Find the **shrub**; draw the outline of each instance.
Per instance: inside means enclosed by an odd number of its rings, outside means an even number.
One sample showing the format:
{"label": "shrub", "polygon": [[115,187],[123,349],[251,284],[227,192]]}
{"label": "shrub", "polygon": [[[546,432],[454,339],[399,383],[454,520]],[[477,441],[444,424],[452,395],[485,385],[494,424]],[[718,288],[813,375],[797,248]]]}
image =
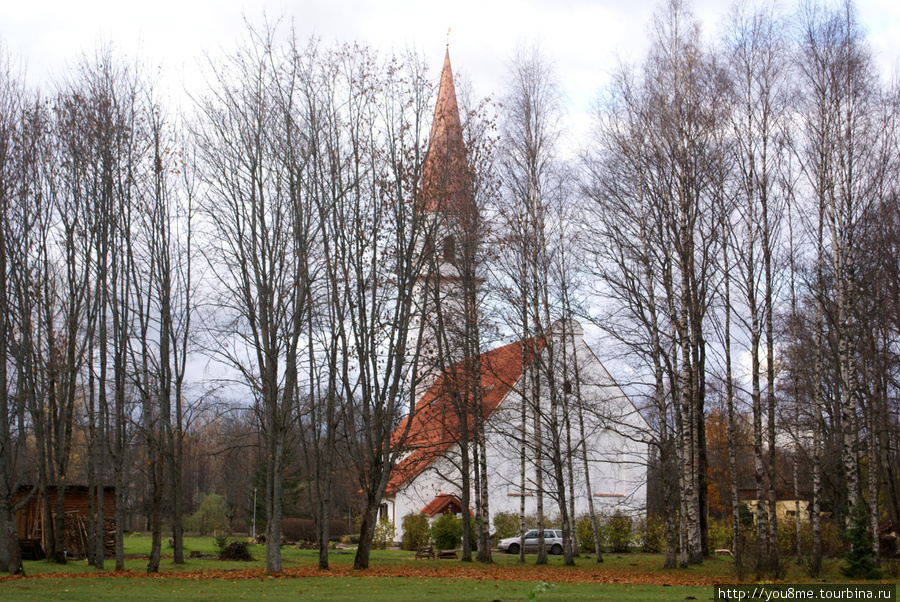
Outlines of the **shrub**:
{"label": "shrub", "polygon": [[462,521],[454,515],[450,514],[441,514],[434,522],[431,528],[431,538],[435,546],[439,549],[456,549],[460,544],[462,531]]}
{"label": "shrub", "polygon": [[430,527],[428,517],[420,512],[412,512],[402,517],[402,524],[403,534],[401,542],[401,546],[402,550],[415,551],[429,542],[429,533]]}
{"label": "shrub", "polygon": [[373,547],[379,550],[383,550],[387,549],[388,545],[393,543],[395,535],[395,528],[394,523],[386,518],[383,518],[378,521],[375,528],[373,540]]}
{"label": "shrub", "polygon": [[314,521],[310,519],[290,518],[285,518],[281,520],[281,532],[283,537],[290,542],[309,541],[311,542],[316,540],[316,530]]}
{"label": "shrub", "polygon": [[628,552],[632,537],[633,525],[631,518],[619,510],[616,510],[607,522],[607,536],[611,552],[616,553],[621,553]]}
{"label": "shrub", "polygon": [[494,515],[493,524],[495,537],[497,540],[515,536],[520,534],[520,523],[518,514],[506,512],[499,512]]}
{"label": "shrub", "polygon": [[[284,518],[281,522],[281,529],[283,537],[288,541],[295,542],[302,541],[313,542],[317,543],[317,535],[315,523],[312,519],[288,518]],[[330,532],[330,536],[341,536],[347,534],[347,525],[346,521],[338,520],[331,520],[329,526]]]}
{"label": "shrub", "polygon": [[330,536],[343,536],[349,533],[349,526],[347,521],[341,520],[330,520]]}
{"label": "shrub", "polygon": [[594,553],[595,550],[592,525],[590,515],[585,514],[577,518],[575,524],[575,537],[581,553]]}
{"label": "shrub", "polygon": [[[821,531],[822,553],[823,557],[838,557],[847,552],[848,547],[842,536],[840,527],[835,522],[828,520],[822,520],[821,525]],[[805,556],[812,552],[812,521],[806,521],[801,524],[801,544]],[[796,540],[792,538],[789,554],[795,553],[796,547]],[[791,524],[792,534],[795,528]]]}
{"label": "shrub", "polygon": [[650,514],[642,521],[641,528],[642,535],[641,542],[641,548],[644,553],[659,553],[663,551],[665,544],[665,525],[663,521],[660,517]]}
{"label": "shrub", "polygon": [[200,494],[198,498],[199,502],[199,506],[197,511],[185,520],[185,529],[203,535],[220,530],[226,530],[228,526],[227,511],[225,500],[223,496],[216,494]]}
{"label": "shrub", "polygon": [[708,531],[709,547],[711,550],[722,549],[731,549],[733,546],[733,533],[730,521],[722,519],[710,519],[708,525]]}

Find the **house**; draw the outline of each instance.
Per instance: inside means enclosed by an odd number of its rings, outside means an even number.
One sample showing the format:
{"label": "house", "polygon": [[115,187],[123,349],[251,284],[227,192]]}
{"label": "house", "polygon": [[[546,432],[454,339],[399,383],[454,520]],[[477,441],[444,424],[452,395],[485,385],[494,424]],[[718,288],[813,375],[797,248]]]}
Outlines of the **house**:
{"label": "house", "polygon": [[[552,458],[564,466],[565,479],[576,516],[588,512],[590,500],[599,512],[623,511],[634,514],[645,508],[648,449],[644,439],[648,428],[644,419],[585,342],[582,327],[575,321],[559,321],[537,336],[484,352],[464,370],[464,345],[452,342],[453,333],[464,333],[472,317],[466,314],[465,290],[458,249],[467,238],[466,224],[476,223],[471,180],[448,52],[445,57],[427,155],[423,164],[421,208],[437,227],[421,250],[437,263],[419,278],[423,317],[411,324],[410,339],[423,338],[422,372],[414,376],[417,403],[411,418],[404,419],[394,432],[395,441],[408,432],[403,451],[392,473],[380,509],[380,517],[393,521],[398,538],[402,536],[402,517],[419,511],[432,518],[443,513],[472,512],[473,508],[463,509],[461,451],[478,411],[484,419],[484,445],[487,470],[489,520],[499,512],[519,513],[523,499],[527,514],[536,514],[537,490],[544,492],[545,516],[558,514]],[[435,367],[435,309],[439,298],[444,337],[443,371]],[[460,395],[459,376],[473,371],[480,370],[473,387],[471,377],[465,376],[467,392],[477,391],[479,395]],[[548,430],[556,423],[556,455],[549,453],[554,438]],[[469,404],[476,397],[481,403]]]}
{"label": "house", "polygon": [[[45,528],[46,512],[44,500],[39,491],[33,492],[33,486],[26,485],[20,487],[14,498],[14,504],[29,496],[27,503],[16,513],[17,536],[23,551],[23,558],[27,554],[37,559],[44,558],[44,551],[49,548],[49,530]],[[84,557],[87,549],[87,530],[90,514],[90,488],[82,485],[68,485],[64,489],[65,527],[63,543],[69,557]],[[103,496],[104,506],[104,538],[108,556],[114,551],[114,546],[116,501],[115,488],[110,486],[104,488]],[[49,511],[52,520],[56,518],[57,488],[51,485],[48,489],[49,499]]]}
{"label": "house", "polygon": [[[811,520],[810,514],[812,510],[811,493],[804,491],[799,492],[799,498],[793,490],[777,489],[775,507],[777,521],[781,524],[795,521],[798,515],[797,511],[799,506],[799,517],[801,522],[807,522]],[[753,517],[755,525],[757,514],[756,487],[746,487],[739,490],[739,497],[747,507]],[[764,508],[765,515],[769,515],[768,502]]]}

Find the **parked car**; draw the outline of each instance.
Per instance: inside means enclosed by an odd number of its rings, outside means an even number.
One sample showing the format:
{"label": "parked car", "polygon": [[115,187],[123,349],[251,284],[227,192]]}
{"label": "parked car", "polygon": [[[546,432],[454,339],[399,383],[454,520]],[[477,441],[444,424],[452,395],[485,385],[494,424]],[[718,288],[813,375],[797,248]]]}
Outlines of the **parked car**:
{"label": "parked car", "polygon": [[[563,535],[561,530],[551,529],[545,529],[544,534],[545,548],[550,554],[559,555],[563,553]],[[520,536],[501,539],[498,545],[500,551],[504,551],[510,554],[519,554],[521,542]],[[524,539],[524,546],[525,552],[536,552],[538,547],[538,531],[534,529],[526,532]]]}

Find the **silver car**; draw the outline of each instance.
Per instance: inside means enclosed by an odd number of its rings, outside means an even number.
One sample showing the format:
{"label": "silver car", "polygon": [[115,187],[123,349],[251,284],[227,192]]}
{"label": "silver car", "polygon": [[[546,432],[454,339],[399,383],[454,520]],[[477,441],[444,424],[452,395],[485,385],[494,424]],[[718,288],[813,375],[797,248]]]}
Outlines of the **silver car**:
{"label": "silver car", "polygon": [[[549,529],[545,529],[544,534],[545,548],[550,554],[559,555],[563,553],[563,535],[561,530]],[[504,551],[510,554],[519,554],[521,540],[519,536],[501,539],[498,545],[499,550]],[[538,532],[535,528],[526,532],[524,539],[524,548],[526,552],[536,552],[538,548]]]}

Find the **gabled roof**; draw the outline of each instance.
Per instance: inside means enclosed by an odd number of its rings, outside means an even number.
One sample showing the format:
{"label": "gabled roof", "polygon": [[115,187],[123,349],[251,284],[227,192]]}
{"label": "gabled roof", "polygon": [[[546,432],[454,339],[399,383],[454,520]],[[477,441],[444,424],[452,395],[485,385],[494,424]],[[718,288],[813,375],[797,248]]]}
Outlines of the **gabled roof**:
{"label": "gabled roof", "polygon": [[474,211],[471,184],[471,176],[468,164],[464,139],[448,50],[445,56],[432,125],[429,146],[423,165],[421,193],[422,209],[427,212],[448,212],[458,214]]}
{"label": "gabled roof", "polygon": [[[460,425],[455,403],[450,392],[453,376],[462,374],[461,363],[449,368],[448,373],[438,378],[417,402],[405,446],[411,453],[394,468],[385,495],[392,495],[403,485],[419,474],[458,441],[460,436]],[[480,383],[482,394],[483,419],[488,420],[521,376],[523,368],[522,342],[518,341],[480,355],[481,372]],[[404,418],[395,430],[392,439],[400,438],[406,427],[409,418]]]}
{"label": "gabled roof", "polygon": [[[462,502],[456,496],[447,494],[439,494],[420,511],[430,518],[442,513],[448,508],[454,510],[454,514],[462,511]],[[470,509],[470,514],[472,514]]]}

